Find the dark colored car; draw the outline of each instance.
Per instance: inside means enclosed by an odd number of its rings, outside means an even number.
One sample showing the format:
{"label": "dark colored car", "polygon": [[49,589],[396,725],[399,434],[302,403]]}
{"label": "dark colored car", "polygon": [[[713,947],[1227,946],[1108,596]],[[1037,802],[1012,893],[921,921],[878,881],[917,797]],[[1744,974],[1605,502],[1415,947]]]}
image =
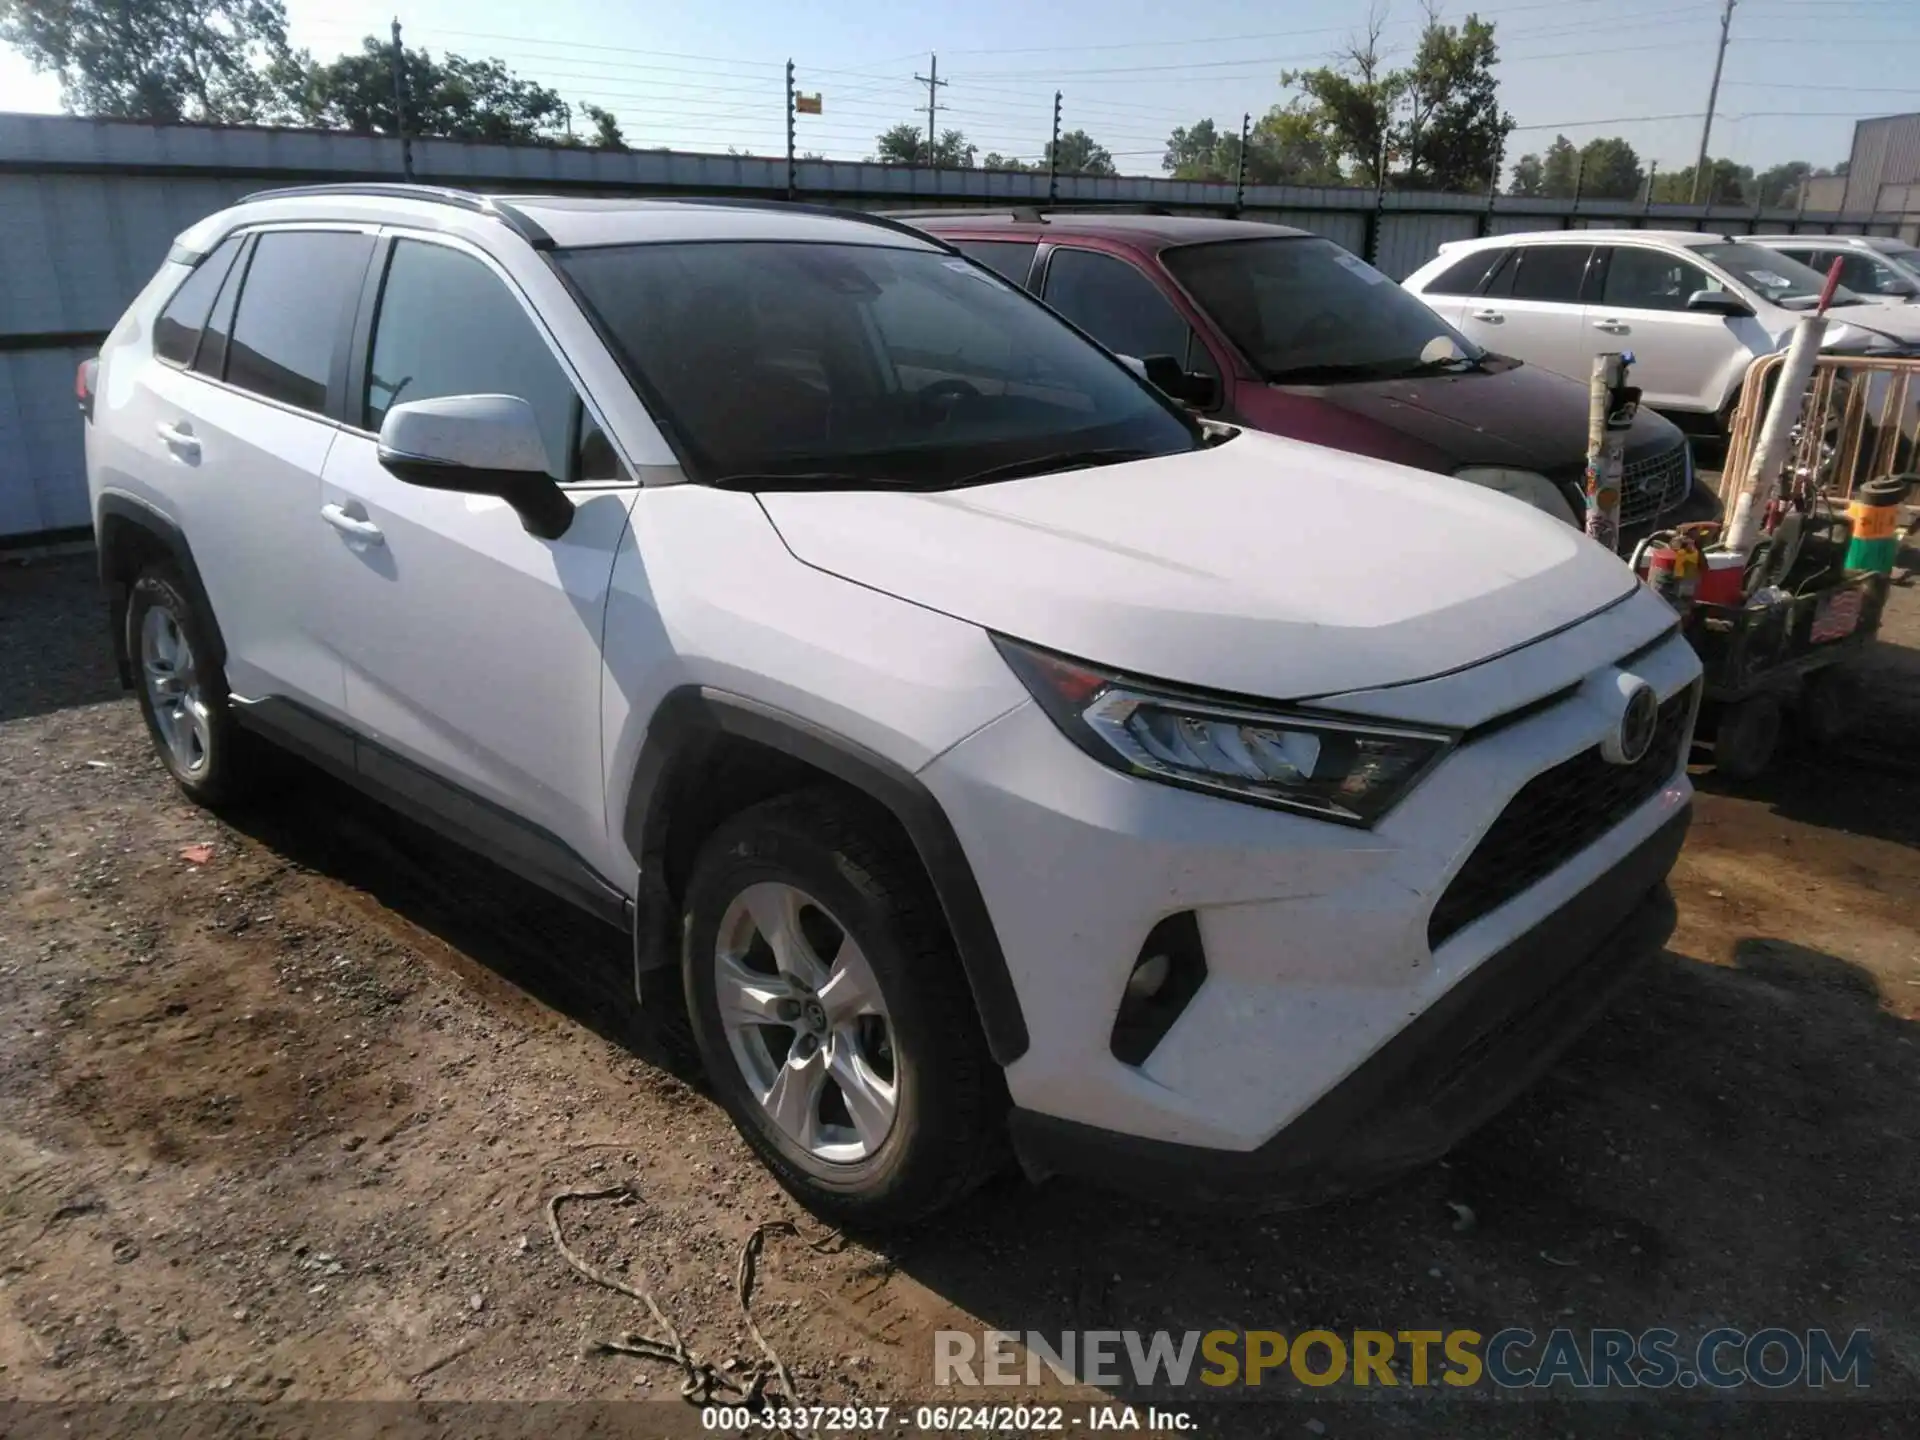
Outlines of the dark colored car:
{"label": "dark colored car", "polygon": [[[918,213],[906,218],[1033,293],[1110,349],[1142,362],[1156,383],[1213,418],[1490,485],[1573,521],[1582,514],[1589,403],[1586,384],[1481,349],[1389,278],[1327,239],[1287,227],[1217,218],[1061,211]],[[1719,501],[1694,475],[1690,448],[1675,425],[1643,409],[1628,436],[1621,520],[1623,549],[1656,526],[1719,517]]]}

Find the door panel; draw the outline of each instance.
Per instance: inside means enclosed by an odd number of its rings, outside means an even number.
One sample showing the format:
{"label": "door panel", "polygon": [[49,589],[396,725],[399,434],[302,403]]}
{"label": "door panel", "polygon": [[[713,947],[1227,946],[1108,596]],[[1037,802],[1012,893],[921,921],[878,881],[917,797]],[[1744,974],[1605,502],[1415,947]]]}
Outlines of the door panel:
{"label": "door panel", "polygon": [[527,400],[541,423],[555,480],[579,476],[584,411],[570,378],[508,280],[477,254],[452,245],[402,237],[394,241],[350,415],[361,423],[336,443],[324,476],[327,627],[344,666],[347,709],[362,737],[552,836],[610,880],[620,876],[608,838],[601,761],[601,635],[616,554],[633,544],[626,525],[635,490],[623,480],[571,491],[576,510],[566,535],[552,542],[531,536],[505,501],[404,485],[379,465],[373,428],[393,403],[456,394],[511,394]]}
{"label": "door panel", "polygon": [[601,631],[615,556],[633,543],[626,526],[632,488],[576,492],[574,521],[562,539],[547,542],[528,534],[505,501],[407,486],[380,467],[373,437],[346,432],[328,459],[325,500],[354,525],[330,530],[324,566],[326,624],[344,666],[347,710],[358,734],[557,837],[603,874],[617,879],[608,856],[600,748]]}
{"label": "door panel", "polygon": [[1583,323],[1599,349],[1630,350],[1634,357],[1631,378],[1650,407],[1710,413],[1719,408],[1726,377],[1747,347],[1738,330],[1753,323],[1685,309],[1688,297],[1696,291],[1725,289],[1719,280],[1683,257],[1648,247],[1618,245],[1608,257],[1598,303],[1586,306]]}
{"label": "door panel", "polygon": [[1593,353],[1610,347],[1592,343],[1582,329],[1580,296],[1592,246],[1571,243],[1517,246],[1509,252],[1480,295],[1467,298],[1459,313],[1458,326],[1469,338],[1488,349],[1583,381],[1590,376]]}

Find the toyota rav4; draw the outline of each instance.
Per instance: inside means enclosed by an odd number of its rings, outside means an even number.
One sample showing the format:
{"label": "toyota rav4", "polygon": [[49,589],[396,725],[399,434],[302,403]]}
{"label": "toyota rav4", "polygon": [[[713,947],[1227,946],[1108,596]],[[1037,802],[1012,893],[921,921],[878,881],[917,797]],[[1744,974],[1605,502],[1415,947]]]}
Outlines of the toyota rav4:
{"label": "toyota rav4", "polygon": [[1361,457],[1196,420],[1014,285],[899,223],[796,206],[477,195],[371,184],[264,193],[191,227],[79,378],[94,519],[122,669],[177,783],[208,805],[260,795],[274,750],[291,750],[631,932],[641,1007],[689,1037],[746,1141],[803,1202],[848,1222],[905,1223],[961,1196],[1012,1152],[1032,1175],[1080,1173],[1184,1203],[1297,1204],[1365,1185],[1445,1150],[1542,1069],[1673,925],[1665,879],[1685,832],[1698,667],[1669,610],[1608,553],[1523,502]]}

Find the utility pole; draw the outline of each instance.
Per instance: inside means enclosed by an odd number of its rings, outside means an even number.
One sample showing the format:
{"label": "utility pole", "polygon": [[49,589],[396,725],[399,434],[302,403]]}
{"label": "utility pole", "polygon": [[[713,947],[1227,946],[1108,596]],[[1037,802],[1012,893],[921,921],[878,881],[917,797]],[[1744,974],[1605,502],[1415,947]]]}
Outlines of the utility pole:
{"label": "utility pole", "polygon": [[1568,225],[1562,228],[1572,228],[1571,223],[1572,216],[1577,214],[1583,191],[1584,169],[1584,152],[1578,152],[1576,156],[1576,171],[1574,179],[1574,187]]}
{"label": "utility pole", "polygon": [[395,110],[396,130],[401,146],[403,177],[410,182],[414,177],[412,150],[406,124],[404,74],[404,54],[400,21],[396,17],[392,23],[392,51],[391,62]]}
{"label": "utility pole", "polygon": [[787,166],[787,198],[790,202],[796,198],[797,188],[795,71],[794,63],[790,58],[786,64],[786,144]]}
{"label": "utility pole", "polygon": [[937,104],[937,90],[949,83],[938,78],[937,63],[937,54],[930,53],[930,69],[927,77],[916,74],[913,79],[928,86],[927,119],[927,143],[928,155],[927,162],[930,167],[936,163],[936,109],[943,108]]}
{"label": "utility pole", "polygon": [[1707,178],[1708,152],[1711,128],[1729,35],[1730,22],[1736,0],[1724,0],[1720,34],[1694,175],[1691,200],[1695,204],[1700,204]]}
{"label": "utility pole", "polygon": [[1057,201],[1058,153],[1062,108],[1062,91],[1056,90],[1053,103],[1052,137],[1048,149],[1048,203],[1051,208]]}
{"label": "utility pole", "polygon": [[1250,112],[1243,112],[1243,123],[1241,133],[1241,141],[1236,169],[1236,195],[1234,208],[1235,216],[1239,216],[1243,208],[1248,145],[1250,138]]}
{"label": "utility pole", "polygon": [[1641,212],[1643,217],[1649,213],[1654,202],[1654,191],[1657,175],[1657,160],[1650,160],[1648,170],[1646,184],[1646,190]]}

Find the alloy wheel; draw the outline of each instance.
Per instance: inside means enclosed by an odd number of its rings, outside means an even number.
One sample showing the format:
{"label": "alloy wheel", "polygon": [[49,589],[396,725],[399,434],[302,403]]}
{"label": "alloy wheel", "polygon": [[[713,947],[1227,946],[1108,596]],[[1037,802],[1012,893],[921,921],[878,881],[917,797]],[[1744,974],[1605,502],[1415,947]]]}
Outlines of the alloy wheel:
{"label": "alloy wheel", "polygon": [[168,609],[157,604],[146,611],[141,624],[141,665],[144,684],[158,730],[179,772],[194,777],[204,772],[211,758],[211,725],[192,648],[175,615]]}
{"label": "alloy wheel", "polygon": [[878,982],[856,938],[816,900],[793,885],[762,881],[745,888],[730,903],[719,926],[713,961],[717,1007],[730,1051],[750,1091],[782,1134],[815,1161],[827,1165],[851,1165],[872,1158],[893,1128],[899,1101],[893,1029]]}

